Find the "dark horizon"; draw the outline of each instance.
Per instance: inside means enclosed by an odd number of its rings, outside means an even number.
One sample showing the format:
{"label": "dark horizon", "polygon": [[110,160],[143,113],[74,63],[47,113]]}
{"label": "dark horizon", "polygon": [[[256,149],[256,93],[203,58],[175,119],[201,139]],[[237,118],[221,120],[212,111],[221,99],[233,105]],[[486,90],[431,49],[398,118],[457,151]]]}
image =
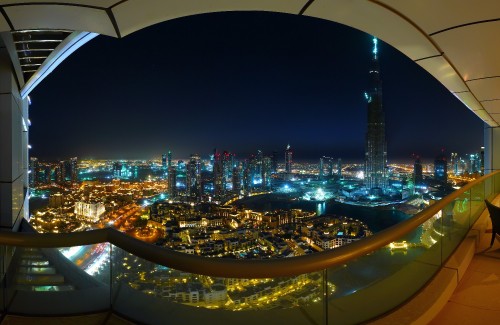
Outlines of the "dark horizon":
{"label": "dark horizon", "polygon": [[[282,14],[239,12],[208,14],[177,19],[152,26],[121,39],[99,36],[74,53],[33,91],[30,118],[34,125],[30,129],[31,155],[44,159],[75,156],[102,159],[152,159],[171,149],[176,160],[189,157],[192,152],[206,157],[215,148],[237,153],[238,158],[261,149],[266,155],[277,150],[279,158],[288,143],[293,147],[295,160],[314,160],[326,155],[349,161],[362,161],[364,157],[367,107],[363,94],[367,87],[371,52],[371,36],[342,25],[313,18]],[[442,148],[460,155],[477,152],[483,141],[483,123],[429,74],[390,46],[381,41],[379,46],[389,163],[402,160],[410,162],[412,154],[418,154],[425,161],[436,157]]]}

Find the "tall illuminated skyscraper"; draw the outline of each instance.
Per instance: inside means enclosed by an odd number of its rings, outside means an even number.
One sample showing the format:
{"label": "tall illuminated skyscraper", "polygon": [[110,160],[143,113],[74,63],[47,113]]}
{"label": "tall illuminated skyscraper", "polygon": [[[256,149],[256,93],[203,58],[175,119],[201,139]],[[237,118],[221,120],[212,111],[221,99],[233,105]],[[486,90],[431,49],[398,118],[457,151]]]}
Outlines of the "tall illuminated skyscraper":
{"label": "tall illuminated skyscraper", "polygon": [[364,94],[368,104],[368,121],[366,137],[365,166],[365,186],[370,190],[376,188],[384,189],[387,185],[388,178],[387,175],[387,151],[385,135],[385,114],[382,105],[382,89],[378,57],[377,39],[373,37],[373,56],[371,69],[369,73],[370,81],[370,89]]}
{"label": "tall illuminated skyscraper", "polygon": [[168,169],[168,193],[171,199],[175,198],[175,197],[177,194],[177,168],[174,166],[170,166]]}
{"label": "tall illuminated skyscraper", "polygon": [[293,152],[289,144],[288,144],[285,151],[285,171],[287,174],[291,174],[292,172],[292,165],[293,159],[292,161]]}
{"label": "tall illuminated skyscraper", "polygon": [[162,169],[165,170],[167,169],[167,154],[162,154]]}
{"label": "tall illuminated skyscraper", "polygon": [[234,194],[239,195],[241,192],[241,176],[242,170],[238,163],[238,166],[236,166],[233,168],[232,177],[232,190]]}
{"label": "tall illuminated skyscraper", "polygon": [[172,154],[170,150],[169,149],[167,156],[167,169],[171,167],[172,165]]}
{"label": "tall illuminated skyscraper", "polygon": [[262,189],[265,190],[269,189],[271,186],[271,179],[272,161],[270,157],[263,157],[262,159],[261,172],[262,185]]}
{"label": "tall illuminated skyscraper", "polygon": [[439,182],[446,184],[447,182],[447,160],[445,155],[444,154],[444,150],[442,153],[435,158],[434,165],[434,179]]}
{"label": "tall illuminated skyscraper", "polygon": [[70,170],[71,182],[74,183],[78,182],[78,158],[76,157],[72,157],[74,158],[70,158]]}
{"label": "tall illuminated skyscraper", "polygon": [[220,153],[215,150],[214,151],[214,156],[213,175],[213,179],[214,197],[217,199],[221,199],[222,197],[225,193],[225,187],[226,187],[224,175],[224,168],[223,157]]}
{"label": "tall illuminated skyscraper", "polygon": [[450,164],[451,170],[455,176],[459,174],[459,161],[458,154],[456,153],[451,153],[450,158]]}
{"label": "tall illuminated skyscraper", "polygon": [[30,157],[29,170],[29,185],[30,187],[34,187],[38,185],[39,162],[38,159],[39,158],[31,157]]}
{"label": "tall illuminated skyscraper", "polygon": [[272,163],[271,172],[273,173],[277,173],[278,167],[278,153],[275,151],[273,151],[271,157],[271,165]]}
{"label": "tall illuminated skyscraper", "polygon": [[321,157],[319,163],[318,169],[319,169],[318,175],[318,179],[321,180],[323,180],[324,176],[324,159],[327,157]]}
{"label": "tall illuminated skyscraper", "polygon": [[200,201],[202,196],[201,171],[201,159],[199,155],[195,154],[191,155],[190,159],[186,167],[186,192],[188,197],[194,198],[198,201]]}
{"label": "tall illuminated skyscraper", "polygon": [[419,156],[416,156],[414,164],[414,184],[415,186],[419,186],[423,185],[423,171],[421,161]]}

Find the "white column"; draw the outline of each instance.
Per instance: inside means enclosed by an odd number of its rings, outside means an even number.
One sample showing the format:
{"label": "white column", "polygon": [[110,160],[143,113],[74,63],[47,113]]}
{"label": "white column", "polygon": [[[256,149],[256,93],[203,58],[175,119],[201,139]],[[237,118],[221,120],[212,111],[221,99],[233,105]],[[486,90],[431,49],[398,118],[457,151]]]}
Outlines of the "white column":
{"label": "white column", "polygon": [[485,157],[484,156],[485,174],[489,173],[493,171],[500,170],[500,127],[491,127],[485,124],[484,135]]}
{"label": "white column", "polygon": [[28,201],[27,197],[28,177],[28,103],[27,99],[21,99],[16,78],[12,70],[12,64],[7,49],[3,46],[3,42],[0,42],[0,154],[0,231],[17,231],[22,218],[28,216]]}

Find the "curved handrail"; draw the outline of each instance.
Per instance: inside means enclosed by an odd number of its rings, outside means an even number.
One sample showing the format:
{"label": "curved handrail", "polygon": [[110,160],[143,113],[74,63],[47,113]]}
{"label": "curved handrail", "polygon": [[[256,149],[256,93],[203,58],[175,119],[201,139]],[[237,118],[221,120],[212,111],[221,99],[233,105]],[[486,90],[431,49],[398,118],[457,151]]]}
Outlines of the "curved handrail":
{"label": "curved handrail", "polygon": [[182,253],[166,248],[160,247],[143,242],[114,229],[110,228],[81,232],[58,234],[50,234],[16,233],[6,232],[0,233],[0,244],[5,245],[46,248],[51,247],[65,247],[108,242],[126,251],[146,260],[172,268],[192,273],[212,276],[238,278],[269,278],[285,276],[291,276],[324,270],[324,269],[341,264],[374,251],[404,236],[429,219],[461,195],[483,181],[500,173],[496,172],[486,175],[466,185],[410,218],[364,239],[336,249],[312,254],[288,258],[257,260],[241,260],[217,258],[208,258]]}

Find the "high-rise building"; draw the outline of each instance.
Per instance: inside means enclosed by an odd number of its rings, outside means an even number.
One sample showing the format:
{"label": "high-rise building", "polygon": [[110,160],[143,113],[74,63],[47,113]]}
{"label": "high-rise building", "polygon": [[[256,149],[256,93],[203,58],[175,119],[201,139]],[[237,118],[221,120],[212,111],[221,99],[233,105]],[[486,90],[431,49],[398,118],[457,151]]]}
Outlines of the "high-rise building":
{"label": "high-rise building", "polygon": [[[342,159],[340,158],[338,158],[337,163],[337,175],[339,179],[342,179]],[[332,163],[333,165],[333,160]]]}
{"label": "high-rise building", "polygon": [[287,174],[291,174],[292,172],[293,154],[293,152],[290,145],[288,144],[285,151],[285,171]]}
{"label": "high-rise building", "polygon": [[365,186],[369,189],[379,188],[384,189],[387,185],[388,179],[386,165],[387,167],[387,154],[385,134],[385,114],[382,105],[382,86],[378,58],[377,38],[373,38],[373,52],[372,65],[369,73],[370,79],[370,88],[365,94],[368,105],[368,121],[366,137],[365,166]]}
{"label": "high-rise building", "polygon": [[423,173],[422,166],[421,162],[420,157],[416,156],[414,163],[414,185],[417,186],[422,185],[423,183]]}
{"label": "high-rise building", "polygon": [[77,157],[72,157],[74,158],[70,158],[70,169],[69,173],[70,173],[71,182],[74,183],[78,182],[78,161]]}
{"label": "high-rise building", "polygon": [[271,186],[271,170],[272,166],[270,157],[263,157],[262,160],[261,169],[262,189],[266,190],[267,188],[268,190]]}
{"label": "high-rise building", "polygon": [[319,163],[318,170],[319,168],[318,177],[318,178],[320,181],[324,179],[324,161],[326,157],[321,157]]}
{"label": "high-rise building", "polygon": [[167,169],[171,167],[172,165],[172,154],[170,150],[169,149],[167,156]]}
{"label": "high-rise building", "polygon": [[271,157],[271,172],[273,173],[277,173],[278,167],[278,153],[275,151],[273,151]]}
{"label": "high-rise building", "polygon": [[216,199],[220,199],[225,193],[226,183],[224,176],[224,167],[222,155],[218,152],[216,150],[214,154],[213,177],[213,181],[214,195]]}
{"label": "high-rise building", "polygon": [[69,173],[68,169],[70,169],[70,164],[66,161],[60,161],[58,165],[55,170],[56,172],[56,183],[60,184],[64,183],[67,179],[68,171]]}
{"label": "high-rise building", "polygon": [[44,179],[44,183],[47,184],[51,184],[52,182],[52,175],[53,171],[52,167],[48,164],[47,164],[44,169],[45,170]]}
{"label": "high-rise building", "polygon": [[252,179],[251,172],[251,166],[250,162],[246,161],[245,161],[243,165],[243,188],[244,194],[247,194],[251,192]]}
{"label": "high-rise building", "polygon": [[474,154],[470,154],[469,157],[469,171],[468,169],[469,174],[480,173],[481,171],[481,158],[480,153],[476,153]]}
{"label": "high-rise building", "polygon": [[442,153],[436,157],[434,163],[434,179],[439,182],[446,184],[447,182],[447,161],[446,156]]}
{"label": "high-rise building", "polygon": [[162,168],[163,170],[167,170],[167,154],[162,154]]}
{"label": "high-rise building", "polygon": [[458,154],[456,153],[451,153],[450,158],[450,166],[451,170],[455,176],[459,174],[459,161]]}
{"label": "high-rise building", "polygon": [[29,170],[29,185],[30,187],[34,187],[38,185],[38,181],[39,163],[38,158],[34,157],[30,157]]}
{"label": "high-rise building", "polygon": [[222,155],[222,165],[223,173],[224,189],[224,193],[228,182],[231,178],[230,178],[233,166],[232,167],[233,156],[232,154],[226,151],[224,151]]}
{"label": "high-rise building", "polygon": [[123,167],[122,163],[118,162],[114,162],[113,165],[113,177],[116,179],[118,179],[122,177],[122,167]]}
{"label": "high-rise building", "polygon": [[239,195],[241,191],[241,173],[242,171],[240,166],[237,166],[233,168],[232,177],[232,190],[234,194]]}
{"label": "high-rise building", "polygon": [[177,168],[174,166],[170,166],[168,169],[168,193],[170,198],[175,198],[177,195]]}
{"label": "high-rise building", "polygon": [[186,167],[186,192],[188,197],[192,197],[199,201],[201,200],[202,193],[201,178],[201,159],[199,155],[195,154],[191,155],[190,159]]}
{"label": "high-rise building", "polygon": [[[319,179],[322,180],[326,178],[332,178],[334,175],[334,171],[333,173],[334,167],[334,158],[325,156],[324,156],[320,158],[320,166]],[[340,158],[337,162],[338,163],[340,162]]]}
{"label": "high-rise building", "polygon": [[55,179],[55,180],[57,184],[61,184],[64,183],[64,176],[63,176],[65,171],[64,164],[64,162],[57,164],[54,169]]}

